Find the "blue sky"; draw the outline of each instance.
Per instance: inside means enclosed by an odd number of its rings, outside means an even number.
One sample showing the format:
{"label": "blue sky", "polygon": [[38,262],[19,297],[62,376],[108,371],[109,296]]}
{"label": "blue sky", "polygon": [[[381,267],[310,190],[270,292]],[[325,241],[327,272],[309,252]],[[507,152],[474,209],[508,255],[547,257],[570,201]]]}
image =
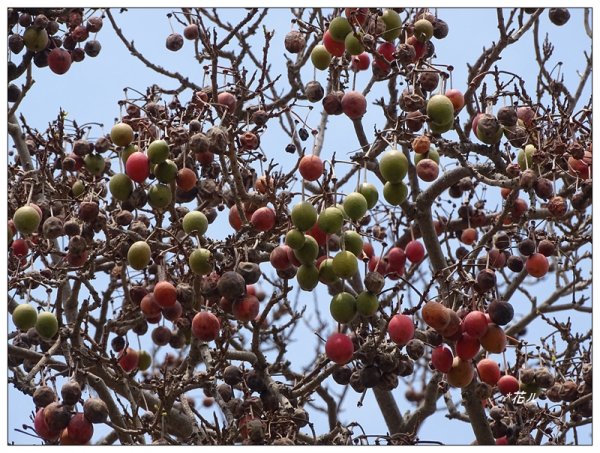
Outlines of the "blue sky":
{"label": "blue sky", "polygon": [[[104,130],[94,129],[91,137],[108,132],[119,112],[117,103],[123,96],[123,87],[130,87],[144,92],[146,87],[155,83],[167,88],[176,88],[176,83],[150,71],[141,63],[130,55],[111,29],[109,21],[105,18],[104,27],[98,35],[102,50],[99,56],[73,65],[67,74],[59,77],[47,69],[34,68],[35,85],[20,107],[30,125],[42,129],[56,116],[60,107],[79,123],[104,122]],[[445,40],[435,41],[437,58],[434,62],[454,65],[453,86],[464,91],[468,62],[473,62],[484,47],[497,40],[496,13],[494,9],[455,9],[439,9],[438,16],[449,24],[450,34]],[[167,9],[132,9],[123,15],[113,11],[126,36],[135,41],[136,47],[150,59],[169,69],[183,73],[201,85],[203,71],[194,60],[192,42],[186,41],[182,50],[174,54],[165,49],[165,38],[171,31],[166,17]],[[582,25],[583,10],[571,9],[571,21],[562,28],[549,23],[546,12],[542,16],[541,36],[550,31],[555,50],[552,62],[562,61],[567,87],[577,85],[577,72],[585,67],[583,52],[589,44]],[[534,93],[537,74],[533,51],[532,36],[529,32],[525,38],[505,51],[498,67],[519,73],[526,80],[529,92]],[[419,436],[422,440],[433,440],[453,444],[470,443],[473,437],[470,426],[460,421],[449,421],[439,412],[424,424]],[[355,408],[356,393],[349,391],[341,418],[345,422],[359,420],[367,433],[384,433],[386,429],[375,402],[369,392],[362,408]],[[335,152],[339,157],[357,149],[359,145],[355,135],[347,133],[350,123],[344,115],[331,118],[323,149],[322,158],[328,158]],[[275,31],[271,52],[274,72],[285,71],[283,38],[290,28],[290,15],[287,9],[273,9],[264,24]],[[29,438],[12,430],[25,422],[32,405],[31,400],[14,391],[9,391],[9,439],[17,443],[30,442]],[[287,142],[274,124],[262,140],[262,147],[269,157],[275,157],[286,170],[294,164],[293,158],[283,150]],[[297,342],[290,345],[289,358],[301,357],[307,341],[312,345],[317,339],[304,327]],[[217,239],[232,233],[225,215],[210,226],[207,234]],[[372,137],[373,126],[381,123],[378,108],[370,104],[364,122],[368,138]],[[229,9],[221,13],[232,22],[246,14],[243,10]],[[323,312],[330,300],[324,290],[314,295]],[[400,386],[395,392],[402,411],[409,409],[403,397],[404,388]],[[370,76],[365,73],[357,75],[356,88],[362,89]],[[318,109],[308,116],[308,124],[317,125],[319,118]],[[313,294],[305,293],[300,301],[310,307],[313,303]],[[530,330],[532,338],[544,328],[538,322]],[[313,69],[306,67],[303,72],[303,79],[309,82]],[[313,413],[313,421],[324,427],[325,418]],[[582,324],[581,330],[585,330],[590,318],[576,315]],[[369,101],[384,93],[385,86],[373,91]],[[317,72],[317,79],[325,86],[326,74]],[[514,305],[517,313],[527,311],[529,306]],[[181,26],[172,20],[174,28],[181,33]],[[331,381],[330,386],[339,392],[340,387]],[[585,439],[585,429],[580,431],[580,440]],[[182,100],[190,98],[188,93],[181,96]]]}

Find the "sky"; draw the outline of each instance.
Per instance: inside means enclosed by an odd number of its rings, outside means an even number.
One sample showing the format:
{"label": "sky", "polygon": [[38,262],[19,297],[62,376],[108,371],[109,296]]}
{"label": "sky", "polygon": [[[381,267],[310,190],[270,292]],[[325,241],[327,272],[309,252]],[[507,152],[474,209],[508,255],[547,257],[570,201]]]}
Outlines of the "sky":
{"label": "sky", "polygon": [[[144,92],[146,87],[156,83],[166,88],[176,88],[176,83],[150,71],[127,51],[111,29],[109,21],[105,19],[103,28],[97,36],[102,45],[101,55],[73,65],[65,75],[59,76],[44,68],[33,68],[36,83],[20,107],[29,124],[42,130],[55,118],[60,107],[79,123],[100,122],[105,127],[93,129],[92,137],[108,132],[119,112],[117,103],[123,96],[123,87],[130,87]],[[449,24],[450,31],[447,39],[435,41],[437,58],[434,62],[454,65],[453,86],[464,92],[468,62],[473,62],[484,47],[497,40],[496,13],[495,9],[438,9],[438,16]],[[186,41],[182,50],[175,53],[165,50],[165,40],[171,29],[164,9],[131,9],[123,14],[113,13],[125,34],[144,55],[168,69],[186,74],[193,81],[201,85],[203,71],[193,59],[191,41]],[[552,62],[562,61],[567,85],[573,87],[577,82],[577,71],[583,70],[585,62],[583,52],[589,44],[582,25],[583,9],[572,9],[570,22],[561,28],[549,23],[546,12],[542,16],[541,35],[550,31],[555,50]],[[426,421],[419,434],[420,439],[455,444],[470,443],[473,438],[470,426],[460,421],[450,421],[440,412]],[[530,32],[525,38],[504,52],[498,67],[519,73],[526,81],[530,92],[534,91],[537,73],[533,52],[532,37]],[[341,418],[346,423],[357,419],[368,433],[383,433],[387,430],[372,395],[369,391],[362,407],[357,409],[353,402],[359,397],[355,392],[349,391]],[[349,121],[344,115],[331,118],[321,157],[328,158],[335,152],[338,157],[354,151],[360,146],[354,134],[348,134]],[[273,8],[264,24],[275,31],[271,52],[274,71],[285,72],[283,38],[291,27],[289,10]],[[9,440],[18,443],[29,443],[32,439],[13,430],[26,421],[32,406],[31,399],[9,389],[9,411],[8,430]],[[295,162],[284,150],[287,140],[272,126],[260,144],[268,156],[275,157],[288,170]],[[289,358],[301,357],[307,342],[319,341],[305,328],[300,330],[298,341],[290,345]],[[209,226],[207,235],[214,238],[221,238],[232,233],[225,215]],[[370,140],[374,126],[380,122],[376,106],[369,105],[364,121],[366,131]],[[246,14],[243,10],[229,9],[221,13],[232,23]],[[325,291],[318,291],[314,297],[325,312],[330,300]],[[404,390],[401,386],[394,391],[402,411],[409,409],[403,397]],[[365,73],[357,75],[356,88],[363,89],[370,76]],[[308,124],[318,125],[319,115],[316,111],[308,115]],[[311,414],[318,428],[326,423],[323,415]],[[301,300],[310,307],[313,303],[313,295],[305,293]],[[584,331],[590,320],[584,316],[576,315]],[[303,69],[303,81],[311,80],[312,68]],[[317,72],[317,80],[326,85],[326,74]],[[524,313],[529,307],[515,305],[516,313]],[[327,384],[337,392],[341,388],[329,380]],[[182,26],[171,20],[176,31],[181,32]],[[584,440],[586,431],[582,428],[579,439]],[[533,327],[542,332],[543,326],[538,323]],[[376,89],[368,101],[376,98]],[[189,93],[180,97],[188,100]],[[463,112],[460,119],[467,120]]]}

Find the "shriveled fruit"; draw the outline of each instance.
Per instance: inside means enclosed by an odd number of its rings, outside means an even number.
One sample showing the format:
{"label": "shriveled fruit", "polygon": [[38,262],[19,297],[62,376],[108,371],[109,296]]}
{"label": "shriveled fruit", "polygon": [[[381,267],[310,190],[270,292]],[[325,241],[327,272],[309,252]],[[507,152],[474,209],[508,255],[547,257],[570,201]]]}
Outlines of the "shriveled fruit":
{"label": "shriveled fruit", "polygon": [[84,402],[83,409],[83,413],[85,417],[89,422],[94,423],[103,423],[107,421],[108,417],[108,408],[105,402],[98,398],[89,398]]}

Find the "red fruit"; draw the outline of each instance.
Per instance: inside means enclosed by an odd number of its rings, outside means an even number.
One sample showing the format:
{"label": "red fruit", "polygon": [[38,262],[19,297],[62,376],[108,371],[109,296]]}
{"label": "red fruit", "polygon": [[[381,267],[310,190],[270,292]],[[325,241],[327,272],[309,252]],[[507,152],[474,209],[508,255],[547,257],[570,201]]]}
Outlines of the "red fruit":
{"label": "red fruit", "polygon": [[203,311],[196,314],[193,319],[191,328],[192,332],[192,335],[202,341],[213,341],[218,335],[220,327],[220,323],[218,318],[213,313],[205,311]]}
{"label": "red fruit", "polygon": [[477,240],[478,236],[477,230],[473,228],[466,228],[466,229],[462,231],[461,237],[460,241],[467,245],[471,245],[472,244]]}
{"label": "red fruit", "polygon": [[447,345],[441,345],[433,349],[431,356],[432,365],[435,369],[444,373],[447,373],[451,370],[454,358],[451,350]]}
{"label": "red fruit", "polygon": [[27,255],[29,251],[29,247],[27,243],[24,239],[19,238],[14,240],[11,245],[11,248],[15,256],[19,257],[23,257]]}
{"label": "red fruit", "polygon": [[528,209],[528,204],[525,200],[521,198],[517,198],[514,202],[512,210],[512,218],[515,220],[519,219]]}
{"label": "red fruit", "polygon": [[50,430],[47,425],[44,414],[44,408],[39,408],[34,419],[34,428],[37,434],[44,440],[49,441],[53,441],[57,439],[60,433],[59,431],[55,432]]}
{"label": "red fruit", "polygon": [[393,247],[388,253],[387,258],[388,268],[388,272],[396,272],[400,274],[403,273],[406,261],[406,255],[403,249],[399,247]]}
{"label": "red fruit", "polygon": [[84,251],[80,254],[67,253],[66,258],[66,259],[69,264],[70,265],[74,267],[79,267],[83,265],[87,262],[88,258],[88,251]]}
{"label": "red fruit", "polygon": [[370,58],[368,53],[364,52],[356,56],[353,56],[351,62],[351,66],[352,71],[356,72],[368,69],[370,65]]}
{"label": "red fruit", "polygon": [[177,296],[177,291],[174,285],[170,283],[165,281],[161,281],[155,285],[153,293],[155,301],[161,308],[168,307],[175,305]]}
{"label": "red fruit", "polygon": [[145,317],[151,317],[149,318],[155,317],[161,313],[161,306],[158,305],[152,293],[144,296],[140,303],[140,308]]}
{"label": "red fruit", "polygon": [[345,14],[348,20],[352,24],[359,25],[363,25],[367,19],[368,13],[368,8],[345,8]]}
{"label": "red fruit", "polygon": [[226,108],[229,113],[234,113],[237,105],[237,101],[235,97],[231,93],[227,92],[223,92],[218,94],[217,101],[218,104]]}
{"label": "red fruit", "polygon": [[483,336],[487,332],[488,326],[488,322],[486,317],[484,313],[480,311],[472,311],[466,315],[462,323],[462,330],[468,335],[473,338],[477,339]]}
{"label": "red fruit", "polygon": [[141,183],[149,176],[150,171],[149,160],[147,156],[144,153],[137,151],[130,155],[125,164],[126,168],[126,173],[132,180],[136,182]]}
{"label": "red fruit", "polygon": [[477,369],[480,380],[492,386],[496,385],[501,376],[500,369],[497,363],[493,360],[487,358],[481,360],[477,365]]}
{"label": "red fruit", "polygon": [[288,260],[290,264],[296,267],[298,267],[302,264],[297,258],[292,248],[285,246],[287,247],[286,252],[287,252]]}
{"label": "red fruit", "polygon": [[480,348],[480,343],[478,339],[463,334],[456,344],[456,350],[457,356],[464,360],[469,360],[475,357],[478,352]]}
{"label": "red fruit", "polygon": [[83,413],[76,413],[71,419],[67,427],[61,436],[61,445],[84,445],[91,440],[94,431],[92,423],[91,423],[85,418]]}
{"label": "red fruit", "polygon": [[465,102],[463,94],[460,90],[456,89],[450,89],[446,91],[445,96],[449,98],[452,103],[454,107],[455,112],[459,111],[464,105]]}
{"label": "red fruit", "polygon": [[299,171],[303,178],[308,181],[315,181],[321,177],[323,173],[324,167],[322,160],[318,156],[314,155],[304,155],[300,161],[299,166]]}
{"label": "red fruit", "polygon": [[368,242],[364,242],[363,245],[363,253],[366,257],[370,259],[371,258],[374,256],[374,249],[371,243]]}
{"label": "red fruit", "polygon": [[415,62],[422,58],[425,54],[427,50],[427,48],[426,43],[421,42],[417,40],[416,36],[411,36],[407,39],[406,43],[414,47],[415,51],[415,58],[413,62]]}
{"label": "red fruit", "polygon": [[504,351],[506,347],[507,342],[507,338],[505,333],[503,329],[499,326],[495,324],[489,324],[488,329],[485,335],[480,338],[480,342],[483,348],[487,351],[493,353],[500,353]]}
{"label": "red fruit", "polygon": [[248,295],[239,301],[235,301],[232,306],[232,312],[234,316],[238,321],[247,322],[255,319],[259,312],[259,303],[258,299],[254,296]]}
{"label": "red fruit", "polygon": [[549,267],[549,263],[547,258],[543,254],[539,253],[535,253],[527,258],[525,265],[528,274],[534,277],[539,278],[543,277],[548,271]]}
{"label": "red fruit", "polygon": [[214,161],[214,155],[212,152],[208,151],[203,151],[205,152],[195,153],[195,157],[196,159],[203,167],[208,166]]}
{"label": "red fruit", "polygon": [[501,437],[500,437],[495,440],[495,444],[498,445],[509,445],[508,442],[507,436],[505,435]]}
{"label": "red fruit", "polygon": [[330,336],[327,341],[325,347],[325,351],[328,358],[332,361],[340,365],[343,365],[349,362],[352,358],[354,351],[354,346],[352,341],[346,334],[336,333]]}
{"label": "red fruit", "polygon": [[344,41],[339,42],[334,40],[331,35],[328,29],[323,36],[323,44],[328,52],[332,55],[336,57],[340,57],[344,55],[345,49],[345,45]]}
{"label": "red fruit", "polygon": [[395,315],[390,321],[388,325],[388,333],[392,341],[397,344],[402,345],[406,344],[413,339],[414,335],[415,329],[413,321],[411,317],[406,315]]}
{"label": "red fruit", "polygon": [[162,314],[165,318],[166,319],[170,321],[174,321],[178,320],[181,316],[183,312],[183,308],[181,304],[177,301],[176,302],[173,306],[163,308],[162,310]]}
{"label": "red fruit", "polygon": [[386,260],[382,258],[376,256],[372,256],[369,260],[368,267],[370,272],[377,272],[381,274],[382,275],[386,275],[387,273],[387,268],[388,266]]}
{"label": "red fruit", "polygon": [[70,53],[66,50],[62,48],[57,47],[51,50],[47,57],[48,67],[55,73],[61,75],[67,72],[71,65],[72,59]]}
{"label": "red fruit", "polygon": [[518,392],[520,388],[519,381],[513,376],[509,375],[501,376],[497,382],[498,390],[504,395],[506,395]]}
{"label": "red fruit", "polygon": [[325,244],[327,240],[327,236],[325,232],[320,229],[317,223],[315,223],[313,227],[308,231],[307,230],[306,234],[314,238],[317,242],[319,246],[325,246]]}
{"label": "red fruit", "polygon": [[250,222],[253,226],[253,227],[259,231],[269,231],[275,226],[276,222],[276,214],[274,210],[268,207],[261,207],[254,212],[251,217]]}
{"label": "red fruit", "polygon": [[242,226],[242,222],[240,216],[238,212],[237,205],[234,204],[230,209],[228,219],[230,224],[236,231],[240,230]]}
{"label": "red fruit", "polygon": [[501,187],[501,192],[500,192],[503,199],[507,199],[510,194],[511,194],[512,190],[512,189],[504,187],[502,189]]}
{"label": "red fruit", "polygon": [[479,113],[473,118],[472,125],[472,131],[475,136],[477,136],[477,126],[480,119],[483,114],[484,113]]}
{"label": "red fruit", "polygon": [[404,251],[409,261],[416,264],[420,263],[424,259],[425,253],[425,249],[423,245],[418,241],[412,239],[406,246]]}
{"label": "red fruit", "polygon": [[390,68],[390,64],[394,59],[395,45],[390,42],[383,42],[378,46],[376,55],[375,56],[374,64],[378,66],[382,71],[387,72]]}
{"label": "red fruit", "polygon": [[367,108],[366,98],[360,92],[356,91],[350,91],[346,92],[342,98],[342,110],[349,118],[354,119],[358,119],[362,117],[365,113]]}
{"label": "red fruit", "polygon": [[289,246],[285,245],[281,245],[274,248],[270,255],[270,262],[273,267],[277,270],[284,270],[290,267],[291,263],[289,257],[290,252],[293,254],[293,250]]}
{"label": "red fruit", "polygon": [[197,182],[197,177],[195,173],[192,169],[188,168],[183,168],[178,171],[176,178],[177,185],[181,190],[186,192],[192,190],[195,186]]}
{"label": "red fruit", "polygon": [[118,362],[122,369],[126,372],[130,372],[135,369],[138,365],[139,357],[138,351],[134,350],[128,347],[127,349],[120,352],[118,358]]}

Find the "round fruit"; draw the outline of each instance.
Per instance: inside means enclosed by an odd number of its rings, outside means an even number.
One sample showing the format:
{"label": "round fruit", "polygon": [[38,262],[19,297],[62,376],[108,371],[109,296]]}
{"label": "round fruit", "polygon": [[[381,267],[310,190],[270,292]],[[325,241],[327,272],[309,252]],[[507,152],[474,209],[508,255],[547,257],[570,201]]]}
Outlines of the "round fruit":
{"label": "round fruit", "polygon": [[167,159],[155,165],[152,170],[153,174],[155,175],[157,180],[163,183],[168,184],[176,180],[178,170],[177,165],[171,160]]}
{"label": "round fruit", "polygon": [[357,313],[357,306],[355,297],[346,292],[342,292],[333,297],[330,304],[330,313],[335,320],[340,323],[347,323],[353,320]]}
{"label": "round fruit", "polygon": [[160,184],[153,185],[148,191],[148,204],[152,207],[156,209],[164,209],[168,207],[171,203],[172,199],[172,192],[170,187],[164,184]]}
{"label": "round fruit", "polygon": [[212,260],[212,253],[208,250],[203,248],[199,248],[191,252],[188,262],[191,270],[195,273],[199,275],[206,275],[210,273],[213,269]]}
{"label": "round fruit", "polygon": [[364,52],[359,55],[352,57],[350,68],[355,72],[363,71],[369,68],[370,64],[370,58],[368,52]]}
{"label": "round fruit", "polygon": [[473,379],[474,375],[474,369],[470,361],[466,361],[456,356],[453,361],[452,367],[450,371],[448,372],[447,377],[448,384],[454,387],[463,388],[469,385]]}
{"label": "round fruit", "polygon": [[355,221],[359,220],[366,214],[368,207],[367,200],[361,193],[357,192],[353,192],[346,196],[343,203],[343,207],[345,212],[349,218]]}
{"label": "round fruit", "polygon": [[547,257],[540,253],[535,253],[528,257],[525,263],[525,267],[529,275],[534,277],[539,278],[543,277],[548,272],[549,268],[549,263]]}
{"label": "round fruit", "polygon": [[48,55],[48,67],[55,73],[61,75],[66,73],[69,69],[71,65],[72,60],[71,55],[68,51],[62,48],[54,47],[56,48],[52,49]]}
{"label": "round fruit", "polygon": [[379,197],[377,189],[374,185],[370,183],[364,182],[359,186],[358,192],[363,195],[367,202],[367,208],[372,209],[377,203]]}
{"label": "round fruit", "polygon": [[92,424],[85,418],[83,413],[77,413],[72,416],[67,427],[63,432],[61,436],[61,445],[85,445],[92,438],[94,430]]}
{"label": "round fruit", "polygon": [[379,168],[382,175],[385,180],[392,183],[398,183],[402,181],[406,175],[408,170],[408,160],[404,154],[396,149],[393,149],[383,154],[379,160]]}
{"label": "round fruit", "polygon": [[314,155],[304,155],[300,161],[299,166],[299,171],[303,178],[308,181],[316,181],[322,176],[324,168],[323,162],[318,156]]}
{"label": "round fruit", "polygon": [[436,330],[442,330],[449,324],[450,320],[449,310],[445,306],[438,302],[434,301],[428,301],[422,308],[421,314],[425,323],[431,327]]}
{"label": "round fruit", "polygon": [[349,91],[344,94],[341,101],[343,112],[351,119],[359,119],[365,114],[367,109],[367,105],[365,96],[361,93],[357,91]]}
{"label": "round fruit", "polygon": [[134,187],[132,180],[125,174],[121,173],[117,173],[112,176],[109,182],[109,189],[112,196],[116,199],[120,201],[124,201],[128,200],[131,195],[133,191]]}
{"label": "round fruit", "polygon": [[37,316],[35,325],[35,329],[42,338],[49,339],[53,338],[57,334],[59,327],[57,318],[55,314],[47,311],[41,311]]}
{"label": "round fruit", "polygon": [[292,255],[302,264],[311,264],[315,261],[318,256],[319,252],[319,246],[316,240],[311,236],[305,235],[305,241],[302,247],[298,249],[293,251]]}
{"label": "round fruit", "polygon": [[480,349],[480,343],[478,339],[463,334],[460,339],[456,343],[456,352],[457,356],[466,361],[472,359],[476,356]]}
{"label": "round fruit", "polygon": [[333,259],[333,269],[336,275],[341,278],[350,278],[354,276],[358,271],[358,263],[357,259],[355,255],[348,251],[339,251]]}
{"label": "round fruit", "polygon": [[15,212],[13,218],[14,225],[18,232],[24,235],[29,235],[37,230],[41,221],[41,215],[33,206],[28,205],[18,208]]}
{"label": "round fruit", "polygon": [[416,172],[418,177],[422,180],[426,182],[432,182],[436,180],[439,174],[439,166],[436,162],[431,159],[420,159],[416,167]]}
{"label": "round fruit", "polygon": [[217,338],[220,328],[220,323],[218,318],[213,313],[205,311],[203,311],[196,314],[193,319],[191,328],[192,332],[192,335],[202,341],[212,341]]}
{"label": "round fruit", "polygon": [[357,56],[362,54],[365,50],[363,45],[361,41],[361,35],[357,34],[351,32],[346,36],[344,44],[346,50],[350,55]]}
{"label": "round fruit", "polygon": [[462,328],[463,332],[464,332],[472,338],[481,338],[487,332],[488,326],[488,321],[486,316],[483,312],[479,311],[473,311],[465,315],[467,316],[463,319]]}
{"label": "round fruit", "polygon": [[44,412],[44,408],[42,407],[37,410],[36,415],[34,419],[34,427],[36,434],[44,440],[49,441],[53,441],[57,439],[60,434],[60,430],[53,431],[49,429],[45,419]]}
{"label": "round fruit", "polygon": [[147,154],[149,159],[152,164],[158,164],[165,161],[169,155],[169,147],[168,143],[164,140],[155,140],[148,145]]}
{"label": "round fruit", "polygon": [[29,51],[36,52],[40,52],[44,50],[48,44],[49,38],[46,30],[42,29],[38,29],[34,27],[28,27],[23,34],[23,41],[26,47]]}
{"label": "round fruit", "polygon": [[345,250],[350,252],[358,258],[362,258],[363,244],[362,238],[358,232],[352,230],[348,230],[343,233],[342,238]]}
{"label": "round fruit", "polygon": [[454,115],[454,106],[450,99],[444,95],[434,95],[429,100],[426,107],[427,113],[432,122],[436,123],[439,125],[443,125],[453,121]]}
{"label": "round fruit", "polygon": [[406,246],[404,250],[407,258],[410,262],[417,264],[424,260],[425,254],[425,249],[422,243],[415,240],[411,240]]}
{"label": "round fruit", "polygon": [[145,268],[149,263],[151,258],[151,250],[149,245],[144,241],[138,241],[133,244],[130,247],[127,254],[127,259],[128,263],[133,269],[137,270],[141,270]]}
{"label": "round fruit", "polygon": [[108,408],[105,402],[98,398],[89,398],[84,402],[83,409],[83,413],[85,417],[89,422],[94,423],[104,423],[108,418]]}
{"label": "round fruit", "polygon": [[150,173],[149,161],[146,155],[140,151],[136,151],[129,156],[127,160],[125,165],[126,173],[133,181],[140,183],[144,182]]}
{"label": "round fruit", "polygon": [[452,351],[447,345],[440,345],[433,349],[431,356],[432,365],[435,369],[444,373],[447,373],[451,370],[454,358]]}
{"label": "round fruit", "polygon": [[15,326],[22,331],[26,331],[36,325],[38,314],[36,309],[32,305],[24,303],[25,304],[19,304],[14,310],[12,314],[12,320]]}
{"label": "round fruit", "polygon": [[514,315],[514,310],[511,304],[500,300],[493,300],[488,307],[488,313],[491,321],[498,325],[506,325],[513,319]]}
{"label": "round fruit", "polygon": [[248,322],[256,319],[259,313],[259,302],[256,296],[249,295],[238,301],[235,301],[232,306],[232,312],[235,318],[239,321],[244,322]]}
{"label": "round fruit", "polygon": [[186,192],[192,190],[196,185],[197,181],[197,177],[195,173],[192,169],[188,168],[183,168],[178,171],[176,178],[177,185],[179,189]]}
{"label": "round fruit", "polygon": [[327,69],[331,61],[332,57],[330,53],[327,50],[324,45],[318,45],[313,48],[311,55],[311,61],[316,69],[323,70]]}
{"label": "round fruit", "polygon": [[161,281],[156,284],[153,291],[155,301],[161,308],[170,307],[175,305],[177,297],[177,291],[174,285],[169,282],[165,281]]}
{"label": "round fruit", "polygon": [[250,222],[255,229],[262,232],[267,231],[273,229],[276,223],[276,213],[272,208],[268,207],[261,207],[254,212],[251,217]]}
{"label": "round fruit", "polygon": [[344,17],[338,16],[331,21],[328,29],[333,39],[339,42],[344,42],[345,38],[352,30],[352,28],[348,20]]}
{"label": "round fruit", "polygon": [[110,135],[112,141],[115,145],[124,147],[128,145],[133,141],[134,137],[133,130],[129,124],[123,123],[119,123],[114,125],[111,129]]}
{"label": "round fruit", "polygon": [[128,159],[131,155],[132,154],[139,151],[139,147],[135,144],[131,144],[127,146],[121,151],[121,158],[124,164],[125,163],[126,163]]}
{"label": "round fruit", "polygon": [[477,370],[481,381],[486,383],[492,386],[496,385],[501,375],[500,369],[497,362],[493,360],[487,358],[481,360],[477,365]]}
{"label": "round fruit", "polygon": [[391,9],[386,9],[381,17],[386,27],[386,29],[382,36],[386,41],[390,42],[394,40],[400,36],[402,28],[402,21],[399,14],[395,11]]}
{"label": "round fruit", "polygon": [[329,30],[327,30],[323,36],[323,44],[328,52],[333,56],[340,57],[344,54],[345,50],[345,46],[344,42],[340,42],[333,39]]}
{"label": "round fruit", "polygon": [[315,265],[311,264],[303,264],[299,266],[297,271],[296,276],[298,283],[301,289],[305,291],[312,291],[317,285],[319,281],[319,269]]}
{"label": "round fruit", "polygon": [[335,207],[328,207],[323,211],[319,214],[318,221],[318,225],[320,229],[326,233],[332,234],[337,233],[341,230],[344,220],[344,216],[342,212],[339,208]]}
{"label": "round fruit", "polygon": [[493,353],[500,353],[504,351],[506,347],[507,342],[507,338],[504,330],[500,327],[494,324],[489,324],[486,334],[479,339],[482,346],[486,351]]}
{"label": "round fruit", "polygon": [[520,149],[517,156],[517,161],[521,170],[525,170],[529,168],[532,168],[533,164],[533,155],[537,150],[534,145],[528,144],[524,149]]}
{"label": "round fruit", "polygon": [[373,293],[369,291],[362,291],[356,298],[356,305],[358,313],[364,316],[371,316],[375,314],[379,305],[378,297]]}
{"label": "round fruit", "polygon": [[515,393],[519,391],[520,389],[519,381],[513,376],[509,375],[504,375],[498,379],[497,384],[499,390],[503,395],[507,395]]}
{"label": "round fruit", "polygon": [[469,245],[473,244],[477,239],[478,237],[478,233],[476,229],[472,228],[466,228],[466,229],[462,231],[460,240],[464,243],[464,244]]}
{"label": "round fruit", "polygon": [[405,315],[398,314],[393,316],[388,325],[388,333],[391,340],[398,345],[404,345],[414,338],[415,327],[412,317]]}
{"label": "round fruit", "polygon": [[413,28],[414,26],[414,35],[420,42],[424,42],[428,41],[432,38],[433,34],[433,24],[428,20],[424,19],[420,19],[414,23]]}
{"label": "round fruit", "polygon": [[[144,371],[148,369],[149,369],[152,364],[152,358],[150,354],[146,351],[145,350],[141,350],[139,351],[138,352],[138,364],[137,366],[140,371]],[[84,405],[84,414],[85,412],[85,403]],[[91,419],[90,421],[94,423]]]}
{"label": "round fruit", "polygon": [[335,333],[330,336],[327,341],[325,347],[325,351],[328,358],[339,365],[343,365],[347,363],[351,360],[354,353],[354,345],[351,339],[346,335],[339,333]]}
{"label": "round fruit", "polygon": [[446,91],[445,96],[450,99],[453,105],[455,113],[456,112],[458,112],[464,106],[465,102],[463,93],[459,90],[457,89],[450,89]]}
{"label": "round fruit", "polygon": [[323,260],[318,264],[319,274],[319,281],[327,285],[332,284],[340,280],[335,274],[333,270],[333,258],[327,258]]}
{"label": "round fruit", "polygon": [[119,353],[118,362],[122,369],[127,373],[133,370],[138,367],[139,359],[139,352],[130,348],[127,348]]}
{"label": "round fruit", "polygon": [[232,93],[226,92],[220,92],[217,97],[217,104],[223,107],[230,113],[234,113],[237,106],[237,102],[236,98]]}
{"label": "round fruit", "polygon": [[408,188],[406,184],[402,182],[396,183],[386,182],[383,189],[383,194],[384,198],[388,203],[392,205],[397,206],[401,204],[407,199],[408,195]]}
{"label": "round fruit", "polygon": [[205,214],[199,211],[189,211],[183,218],[182,225],[183,229],[186,234],[196,233],[199,235],[203,235],[207,231],[208,225],[208,220]]}
{"label": "round fruit", "polygon": [[307,231],[314,225],[317,220],[318,215],[316,210],[312,204],[306,201],[302,201],[294,206],[291,212],[291,218],[292,222],[297,229],[301,231]]}

